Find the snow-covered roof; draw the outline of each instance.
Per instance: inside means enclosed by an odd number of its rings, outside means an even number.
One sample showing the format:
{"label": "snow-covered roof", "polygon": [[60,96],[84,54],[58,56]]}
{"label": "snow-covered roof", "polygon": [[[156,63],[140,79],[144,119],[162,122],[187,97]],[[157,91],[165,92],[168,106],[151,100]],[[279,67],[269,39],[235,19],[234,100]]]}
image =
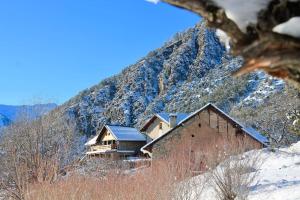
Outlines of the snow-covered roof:
{"label": "snow-covered roof", "polygon": [[95,154],[108,153],[117,152],[117,150],[115,149],[108,149],[110,150],[106,149],[108,150],[102,149],[104,150],[90,151],[85,153],[88,155]]}
{"label": "snow-covered roof", "polygon": [[146,141],[146,137],[142,134],[135,128],[119,126],[106,125],[105,127],[111,132],[116,139],[116,140],[121,141]]}
{"label": "snow-covered roof", "polygon": [[95,136],[87,142],[86,141],[85,146],[90,146],[96,144],[97,139],[99,135],[98,134]]}
{"label": "snow-covered roof", "polygon": [[189,116],[189,114],[185,113],[158,113],[155,115],[164,121],[169,124],[170,120],[170,115],[176,115],[177,119],[176,124],[178,124],[183,120]]}
{"label": "snow-covered roof", "polygon": [[131,150],[120,150],[114,149],[111,149],[107,150],[102,150],[92,151],[86,152],[86,155],[98,154],[102,154],[115,152],[122,153],[135,153],[135,151]]}
{"label": "snow-covered roof", "polygon": [[135,128],[130,127],[118,126],[109,125],[105,125],[98,134],[86,143],[84,144],[87,146],[95,145],[99,136],[103,129],[107,129],[114,137],[117,141],[146,141],[146,137],[142,134]]}
{"label": "snow-covered roof", "polygon": [[240,126],[242,130],[243,130],[249,135],[256,140],[265,145],[267,145],[268,141],[268,139],[252,128],[247,127],[246,129],[241,123],[240,123],[231,117],[212,103],[209,103],[204,106],[191,114],[178,123],[175,127],[171,129],[164,134],[158,137],[147,144],[141,148],[141,151],[144,151],[146,147],[152,146],[155,143],[167,135],[175,129],[177,128],[196,115],[210,106],[217,110],[224,115],[224,116]]}

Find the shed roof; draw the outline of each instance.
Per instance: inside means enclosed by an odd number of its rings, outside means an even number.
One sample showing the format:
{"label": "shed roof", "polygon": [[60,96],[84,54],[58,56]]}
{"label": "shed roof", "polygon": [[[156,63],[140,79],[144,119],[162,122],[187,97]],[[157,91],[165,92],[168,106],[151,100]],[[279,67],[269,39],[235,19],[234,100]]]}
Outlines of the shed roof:
{"label": "shed roof", "polygon": [[90,146],[96,144],[98,136],[100,135],[98,134],[91,139],[85,143],[85,146]]}

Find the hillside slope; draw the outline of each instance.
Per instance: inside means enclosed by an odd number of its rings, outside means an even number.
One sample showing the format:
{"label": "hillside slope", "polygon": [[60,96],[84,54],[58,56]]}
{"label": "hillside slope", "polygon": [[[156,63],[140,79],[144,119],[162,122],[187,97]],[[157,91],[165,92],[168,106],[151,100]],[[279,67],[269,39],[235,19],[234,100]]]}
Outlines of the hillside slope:
{"label": "hillside slope", "polygon": [[242,65],[242,59],[238,57],[233,57],[226,52],[225,48],[220,42],[214,31],[206,28],[204,23],[199,23],[195,27],[191,28],[184,32],[176,34],[172,40],[166,43],[160,48],[153,51],[136,63],[126,68],[119,74],[102,81],[97,85],[85,90],[64,104],[55,111],[73,117],[76,121],[78,129],[84,134],[89,136],[95,134],[96,130],[104,123],[117,124],[140,127],[143,122],[152,114],[156,112],[166,111],[173,112],[192,112],[208,102],[212,102],[223,108],[226,112],[230,112],[234,107],[250,107],[255,108],[264,103],[270,95],[283,91],[285,87],[285,83],[280,80],[272,78],[262,72],[257,72],[238,78],[232,78],[231,73]]}

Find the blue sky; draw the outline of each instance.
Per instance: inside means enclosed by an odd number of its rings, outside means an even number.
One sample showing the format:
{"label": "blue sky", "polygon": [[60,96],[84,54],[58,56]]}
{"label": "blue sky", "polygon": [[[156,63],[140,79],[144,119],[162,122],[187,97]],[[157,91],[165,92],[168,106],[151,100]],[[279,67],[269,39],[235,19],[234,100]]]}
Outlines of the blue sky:
{"label": "blue sky", "polygon": [[15,105],[34,102],[37,98],[60,104],[72,97],[82,90],[98,83],[103,79],[119,72],[128,65],[132,64],[152,50],[159,47],[175,33],[192,26],[199,21],[199,17],[186,11],[162,3],[154,4],[141,0],[21,0],[1,0],[0,6],[0,104],[6,104]]}

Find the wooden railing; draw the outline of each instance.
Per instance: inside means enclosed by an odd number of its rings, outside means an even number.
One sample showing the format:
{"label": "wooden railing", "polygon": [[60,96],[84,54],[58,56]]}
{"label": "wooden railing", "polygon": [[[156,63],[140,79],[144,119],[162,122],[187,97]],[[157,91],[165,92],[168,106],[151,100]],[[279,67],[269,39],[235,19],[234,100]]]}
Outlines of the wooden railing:
{"label": "wooden railing", "polygon": [[117,148],[116,144],[111,144],[109,145],[96,145],[91,147],[91,151],[108,150],[116,149]]}

